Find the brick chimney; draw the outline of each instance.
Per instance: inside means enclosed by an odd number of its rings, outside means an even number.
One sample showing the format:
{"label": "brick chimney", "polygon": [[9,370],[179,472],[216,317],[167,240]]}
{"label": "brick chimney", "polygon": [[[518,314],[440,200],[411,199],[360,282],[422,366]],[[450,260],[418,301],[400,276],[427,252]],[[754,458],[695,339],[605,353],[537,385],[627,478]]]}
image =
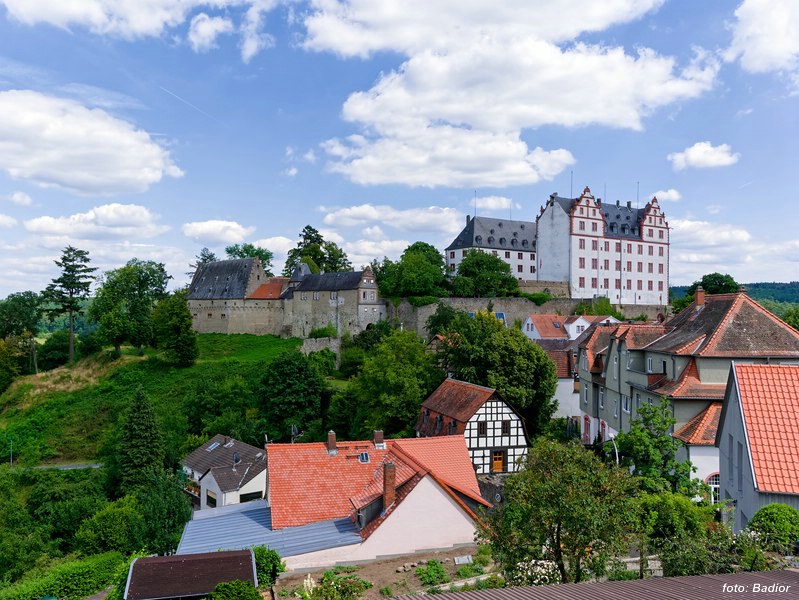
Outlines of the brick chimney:
{"label": "brick chimney", "polygon": [[695,303],[697,308],[704,306],[705,302],[705,292],[702,286],[699,286],[695,292]]}
{"label": "brick chimney", "polygon": [[384,464],[384,479],[383,502],[383,511],[385,511],[395,502],[396,494],[396,468],[394,463],[388,462]]}
{"label": "brick chimney", "polygon": [[334,431],[330,430],[328,433],[328,437],[326,445],[327,451],[329,455],[333,456],[337,454],[337,450],[336,435]]}
{"label": "brick chimney", "polygon": [[384,438],[384,434],[382,430],[374,430],[374,443],[375,449],[385,449],[386,447]]}

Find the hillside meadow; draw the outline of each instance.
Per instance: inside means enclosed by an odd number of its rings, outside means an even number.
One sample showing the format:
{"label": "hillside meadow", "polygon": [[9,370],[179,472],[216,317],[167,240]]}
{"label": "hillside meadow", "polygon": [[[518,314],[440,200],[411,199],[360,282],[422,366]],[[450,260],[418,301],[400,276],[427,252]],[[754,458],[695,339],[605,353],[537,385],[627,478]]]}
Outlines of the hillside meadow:
{"label": "hillside meadow", "polygon": [[157,350],[146,350],[144,356],[136,356],[133,349],[125,349],[121,358],[113,359],[106,351],[78,362],[74,365],[20,378],[0,396],[0,454],[7,463],[13,445],[14,462],[22,465],[65,464],[102,461],[105,447],[113,443],[119,420],[137,388],[141,386],[154,404],[165,439],[169,460],[177,461],[190,445],[188,422],[183,407],[184,399],[208,382],[250,392],[258,385],[264,366],[281,353],[299,347],[302,341],[296,339],[283,339],[272,336],[205,334],[199,336],[200,357],[194,366],[179,368],[160,359]]}

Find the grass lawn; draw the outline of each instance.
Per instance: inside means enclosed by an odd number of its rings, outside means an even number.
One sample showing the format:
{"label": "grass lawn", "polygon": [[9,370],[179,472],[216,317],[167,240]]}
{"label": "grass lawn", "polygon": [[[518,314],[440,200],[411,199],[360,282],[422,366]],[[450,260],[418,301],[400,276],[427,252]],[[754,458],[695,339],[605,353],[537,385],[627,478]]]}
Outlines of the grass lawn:
{"label": "grass lawn", "polygon": [[256,376],[263,366],[282,352],[298,348],[302,342],[297,339],[283,339],[272,336],[199,334],[200,357],[193,367],[179,368],[160,359],[157,351],[148,348],[140,358],[135,349],[125,348],[120,359],[111,360],[106,352],[77,362],[74,366],[19,378],[0,398],[0,456],[8,456],[10,443],[13,439],[15,461],[30,465],[48,463],[93,462],[117,420],[123,412],[138,386],[142,386],[153,402],[166,437],[167,446],[176,453],[186,435],[186,422],[181,409],[182,400],[199,378],[219,379]]}

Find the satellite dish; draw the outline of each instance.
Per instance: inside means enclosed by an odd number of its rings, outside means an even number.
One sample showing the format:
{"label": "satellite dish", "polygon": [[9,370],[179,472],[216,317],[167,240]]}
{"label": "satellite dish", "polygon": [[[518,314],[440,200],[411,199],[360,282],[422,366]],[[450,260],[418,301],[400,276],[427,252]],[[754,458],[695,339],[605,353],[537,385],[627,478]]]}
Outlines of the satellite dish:
{"label": "satellite dish", "polygon": [[292,424],[291,427],[291,435],[293,436],[297,436],[299,432],[297,426],[294,424]]}
{"label": "satellite dish", "polygon": [[499,503],[502,502],[502,495],[499,493],[495,493],[494,498],[495,503]]}
{"label": "satellite dish", "polygon": [[234,467],[241,462],[240,454],[238,452],[234,452],[233,457],[233,459]]}

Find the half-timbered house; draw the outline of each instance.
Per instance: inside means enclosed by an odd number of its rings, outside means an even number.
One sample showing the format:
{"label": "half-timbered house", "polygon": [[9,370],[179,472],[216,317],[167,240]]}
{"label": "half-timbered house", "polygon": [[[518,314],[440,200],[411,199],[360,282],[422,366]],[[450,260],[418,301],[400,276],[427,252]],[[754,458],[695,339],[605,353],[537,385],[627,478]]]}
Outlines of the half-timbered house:
{"label": "half-timbered house", "polygon": [[478,474],[512,472],[517,470],[519,460],[526,455],[528,441],[523,422],[519,414],[493,389],[453,379],[447,379],[423,402],[416,427],[417,436],[424,437],[447,435],[460,435],[464,437],[473,464]]}

